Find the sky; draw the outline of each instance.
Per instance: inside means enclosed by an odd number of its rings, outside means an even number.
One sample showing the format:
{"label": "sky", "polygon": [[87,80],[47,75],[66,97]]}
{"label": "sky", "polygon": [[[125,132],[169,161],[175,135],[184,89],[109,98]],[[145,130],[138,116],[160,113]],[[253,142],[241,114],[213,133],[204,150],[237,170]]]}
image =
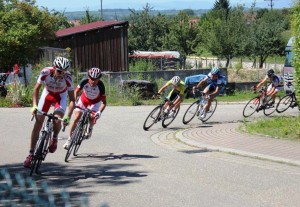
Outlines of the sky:
{"label": "sky", "polygon": [[[147,3],[155,10],[178,9],[176,10],[189,9],[211,9],[216,1],[214,0],[153,0],[102,0],[102,9],[129,9],[142,10]],[[36,0],[36,4],[40,7],[46,7],[50,10],[63,11],[67,12],[80,11],[85,11],[87,8],[91,11],[100,10],[101,6],[101,0],[44,0]],[[256,2],[256,7],[263,8],[270,8],[271,2],[273,2],[273,8],[288,8],[292,7],[295,0],[234,0],[229,0],[231,6],[235,6],[239,4],[246,7],[250,7],[254,1]]]}

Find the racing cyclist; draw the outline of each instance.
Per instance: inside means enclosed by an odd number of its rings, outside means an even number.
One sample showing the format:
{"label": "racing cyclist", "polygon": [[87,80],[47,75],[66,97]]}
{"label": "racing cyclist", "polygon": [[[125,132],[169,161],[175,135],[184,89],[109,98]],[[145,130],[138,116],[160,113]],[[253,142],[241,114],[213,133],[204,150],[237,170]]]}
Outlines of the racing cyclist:
{"label": "racing cyclist", "polygon": [[[175,115],[177,110],[182,102],[187,89],[185,86],[184,82],[182,81],[181,80],[179,76],[175,76],[170,80],[163,86],[159,89],[158,94],[158,95],[162,94],[164,90],[166,90],[169,86],[173,86],[173,88],[170,92],[167,97],[169,101],[166,102],[164,106],[164,112],[167,113],[171,110],[170,116]],[[170,103],[172,102],[173,104],[171,105]]]}
{"label": "racing cyclist", "polygon": [[[69,106],[68,117],[71,117],[73,110],[75,101],[74,96],[73,82],[71,74],[68,70],[70,67],[70,63],[68,59],[63,57],[56,57],[53,62],[53,67],[47,67],[42,70],[39,75],[35,86],[33,92],[33,101],[32,99],[33,106],[31,109],[31,113],[36,116],[36,120],[34,126],[32,130],[29,154],[24,162],[24,167],[30,168],[31,162],[33,158],[34,149],[36,144],[39,137],[39,134],[44,122],[45,116],[40,114],[36,114],[36,110],[42,111],[46,113],[48,112],[51,106],[54,106],[54,115],[60,118],[64,116],[66,110],[67,104],[67,97],[69,96],[70,101]],[[53,122],[53,136],[50,142],[49,149],[48,147],[50,153],[54,153],[57,148],[57,138],[59,133],[61,129],[61,121],[57,120]],[[40,97],[38,102],[39,91],[43,84],[44,88]]]}
{"label": "racing cyclist", "polygon": [[217,67],[213,67],[210,72],[206,77],[199,81],[199,82],[195,87],[194,85],[193,90],[205,84],[206,83],[207,84],[203,91],[203,94],[204,96],[207,100],[207,102],[204,107],[200,113],[200,119],[204,119],[206,117],[206,113],[207,113],[211,105],[212,101],[215,97],[219,95],[220,90],[225,84],[224,77],[220,76],[220,69]]}
{"label": "racing cyclist", "polygon": [[[82,114],[82,109],[89,108],[95,113],[90,115],[90,124],[88,128],[88,134],[86,134],[86,137],[89,138],[91,137],[93,127],[96,119],[100,118],[100,117],[106,106],[106,102],[105,87],[103,83],[100,79],[102,75],[100,69],[95,67],[88,70],[88,78],[83,79],[76,88],[74,92],[75,100],[79,97],[79,101],[75,104],[80,107],[75,109],[74,121],[71,123],[69,137],[65,144],[63,145],[64,149],[68,149],[71,142],[71,136]],[[78,96],[82,90],[80,97]]]}
{"label": "racing cyclist", "polygon": [[262,86],[269,80],[270,83],[267,89],[267,91],[266,96],[272,98],[272,102],[267,105],[271,105],[270,106],[274,105],[276,96],[277,93],[282,90],[283,85],[282,80],[282,78],[276,75],[273,69],[269,69],[266,75],[258,85],[253,87],[254,91],[255,91]]}

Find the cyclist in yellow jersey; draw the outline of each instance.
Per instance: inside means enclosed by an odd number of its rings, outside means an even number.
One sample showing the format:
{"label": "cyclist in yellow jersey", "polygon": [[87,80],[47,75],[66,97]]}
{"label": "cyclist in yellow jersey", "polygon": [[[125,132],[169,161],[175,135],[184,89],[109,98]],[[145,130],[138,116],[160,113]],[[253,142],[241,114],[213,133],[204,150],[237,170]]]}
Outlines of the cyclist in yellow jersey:
{"label": "cyclist in yellow jersey", "polygon": [[[164,86],[159,89],[158,93],[159,95],[170,86],[173,86],[173,88],[170,92],[167,97],[169,101],[167,101],[164,107],[165,113],[168,113],[172,108],[172,113],[170,114],[175,114],[176,111],[182,102],[187,89],[185,86],[184,82],[182,81],[181,80],[179,76],[174,76],[172,79],[167,82]],[[174,104],[170,105],[171,101]]]}

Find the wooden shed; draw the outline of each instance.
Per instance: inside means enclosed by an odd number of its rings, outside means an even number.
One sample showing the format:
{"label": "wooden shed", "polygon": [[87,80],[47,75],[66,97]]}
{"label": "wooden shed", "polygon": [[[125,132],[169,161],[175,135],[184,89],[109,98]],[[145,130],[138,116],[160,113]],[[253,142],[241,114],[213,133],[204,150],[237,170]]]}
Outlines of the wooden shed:
{"label": "wooden shed", "polygon": [[80,68],[80,71],[85,71],[91,67],[99,67],[103,71],[117,72],[124,71],[128,71],[128,21],[99,21],[66,29],[56,31],[57,40],[55,43],[55,47],[64,48],[71,48],[72,56],[72,67]]}

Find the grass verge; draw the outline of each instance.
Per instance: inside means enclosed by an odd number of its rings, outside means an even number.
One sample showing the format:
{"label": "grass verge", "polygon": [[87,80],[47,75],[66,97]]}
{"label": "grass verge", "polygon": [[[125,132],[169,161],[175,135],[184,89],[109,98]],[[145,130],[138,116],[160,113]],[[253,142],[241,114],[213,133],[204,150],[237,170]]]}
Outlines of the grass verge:
{"label": "grass verge", "polygon": [[300,141],[300,116],[291,117],[289,116],[283,116],[281,117],[274,117],[271,119],[261,119],[255,122],[251,123],[245,123],[245,129],[248,133],[255,134],[261,134],[270,136],[276,138],[282,139],[295,140]]}

